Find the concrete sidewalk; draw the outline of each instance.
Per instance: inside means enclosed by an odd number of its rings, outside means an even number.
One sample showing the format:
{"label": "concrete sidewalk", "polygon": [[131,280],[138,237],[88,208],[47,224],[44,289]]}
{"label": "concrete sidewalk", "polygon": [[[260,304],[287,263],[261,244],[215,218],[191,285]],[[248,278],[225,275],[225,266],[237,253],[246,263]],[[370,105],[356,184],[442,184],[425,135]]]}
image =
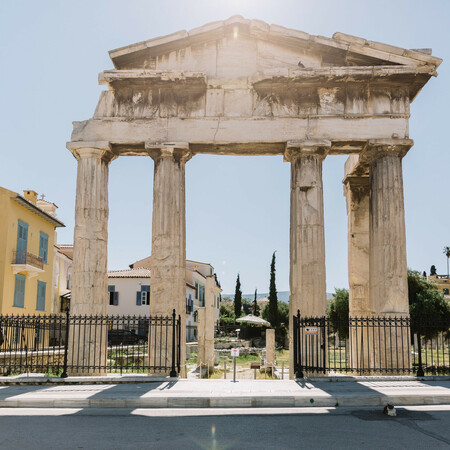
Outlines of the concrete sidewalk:
{"label": "concrete sidewalk", "polygon": [[374,377],[370,379],[344,382],[317,381],[263,380],[240,380],[236,382],[229,380],[222,380],[152,379],[145,382],[97,384],[91,384],[87,378],[84,383],[73,384],[73,380],[67,379],[57,384],[46,383],[40,384],[0,384],[0,407],[19,408],[206,408],[297,407],[374,406],[381,406],[391,403],[397,406],[450,404],[450,382],[448,378],[417,381],[412,379],[385,379]]}

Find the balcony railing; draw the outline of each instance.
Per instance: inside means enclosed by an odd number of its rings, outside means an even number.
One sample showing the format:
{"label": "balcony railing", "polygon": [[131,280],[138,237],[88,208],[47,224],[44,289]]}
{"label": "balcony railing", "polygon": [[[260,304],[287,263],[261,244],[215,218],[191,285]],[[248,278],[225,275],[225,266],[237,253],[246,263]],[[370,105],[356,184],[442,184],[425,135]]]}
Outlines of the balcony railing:
{"label": "balcony railing", "polygon": [[29,265],[39,269],[43,270],[44,266],[44,262],[42,258],[28,252],[24,251],[13,251],[13,259],[12,264]]}

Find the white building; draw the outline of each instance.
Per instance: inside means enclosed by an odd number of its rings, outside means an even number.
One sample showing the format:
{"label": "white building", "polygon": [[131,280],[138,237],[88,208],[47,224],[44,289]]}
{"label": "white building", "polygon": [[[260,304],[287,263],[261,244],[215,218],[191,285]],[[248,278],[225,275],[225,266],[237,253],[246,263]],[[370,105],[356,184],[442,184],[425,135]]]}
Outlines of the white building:
{"label": "white building", "polygon": [[[151,299],[151,274],[149,268],[149,258],[145,258],[130,265],[130,269],[122,270],[108,271],[108,286],[109,296],[108,315],[126,315],[149,316],[149,306]],[[196,310],[200,307],[205,306],[205,296],[206,276],[214,275],[214,268],[210,264],[187,260],[186,265],[186,310],[182,313],[186,313],[186,341],[193,341],[197,339]],[[217,283],[214,295],[215,323],[219,316],[221,289]]]}

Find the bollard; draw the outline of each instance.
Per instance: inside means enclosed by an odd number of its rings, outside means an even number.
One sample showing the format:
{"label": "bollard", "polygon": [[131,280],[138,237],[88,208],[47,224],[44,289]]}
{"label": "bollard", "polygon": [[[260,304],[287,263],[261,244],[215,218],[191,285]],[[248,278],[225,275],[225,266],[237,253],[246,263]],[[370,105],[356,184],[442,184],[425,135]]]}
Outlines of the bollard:
{"label": "bollard", "polygon": [[233,378],[233,382],[236,382],[236,356],[233,357],[234,361],[234,367]]}
{"label": "bollard", "polygon": [[224,361],[224,379],[226,379],[227,370],[226,361],[225,359]]}
{"label": "bollard", "polygon": [[255,367],[254,372],[254,378],[256,381],[257,377],[257,370]]}
{"label": "bollard", "polygon": [[284,361],[282,361],[282,380],[284,380]]}

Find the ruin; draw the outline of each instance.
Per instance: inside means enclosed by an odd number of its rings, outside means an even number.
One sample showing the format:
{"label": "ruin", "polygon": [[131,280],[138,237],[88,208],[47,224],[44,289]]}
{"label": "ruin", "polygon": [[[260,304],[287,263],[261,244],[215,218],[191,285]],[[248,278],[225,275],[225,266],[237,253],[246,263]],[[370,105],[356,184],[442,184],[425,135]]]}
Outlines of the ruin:
{"label": "ruin", "polygon": [[[73,314],[105,314],[107,310],[107,270],[108,166],[118,156],[150,156],[155,162],[152,235],[152,275],[151,314],[171,314],[173,308],[184,311],[185,241],[185,170],[188,159],[204,154],[243,155],[282,155],[291,166],[290,289],[290,317],[300,308],[303,316],[324,315],[326,306],[322,163],[328,156],[348,154],[344,182],[348,205],[350,310],[351,315],[408,315],[406,254],[402,175],[402,159],[413,144],[409,134],[410,104],[442,62],[427,50],[409,50],[338,33],[329,38],[235,16],[227,20],[211,23],[188,32],[183,31],[109,51],[114,67],[99,74],[99,83],[108,87],[101,95],[93,117],[87,121],[75,122],[71,139],[67,146],[78,161],[77,190],[71,308]],[[182,345],[181,361],[185,362],[185,349]],[[181,338],[183,343],[185,329],[183,321]],[[86,348],[94,345],[86,340]]]}

